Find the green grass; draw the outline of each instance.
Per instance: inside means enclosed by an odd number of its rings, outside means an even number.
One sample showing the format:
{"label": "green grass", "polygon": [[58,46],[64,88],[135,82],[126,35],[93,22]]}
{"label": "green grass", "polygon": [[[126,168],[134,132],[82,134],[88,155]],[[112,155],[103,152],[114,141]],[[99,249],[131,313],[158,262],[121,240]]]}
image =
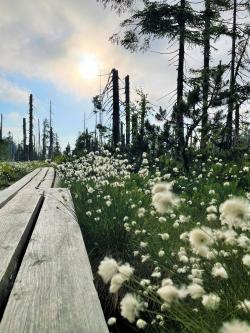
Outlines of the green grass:
{"label": "green grass", "polygon": [[39,161],[33,161],[31,162],[0,162],[0,189],[3,189],[7,187],[21,178],[36,168],[37,168],[44,165],[44,163]]}
{"label": "green grass", "polygon": [[[219,162],[213,159],[202,165],[202,160],[198,157],[189,175],[185,175],[181,171],[175,172],[167,167],[161,167],[160,174],[151,173],[146,177],[141,177],[137,174],[132,174],[128,179],[109,179],[108,184],[102,185],[97,181],[73,181],[70,185],[78,218],[93,269],[98,290],[107,315],[119,308],[119,301],[126,292],[132,290],[141,296],[143,300],[149,302],[149,309],[142,313],[141,317],[148,322],[146,332],[173,332],[216,333],[224,322],[236,318],[249,322],[249,314],[237,308],[238,302],[246,299],[250,300],[249,271],[242,264],[241,260],[244,254],[249,252],[250,247],[242,249],[239,246],[216,242],[213,249],[219,253],[211,261],[193,254],[188,244],[180,239],[180,235],[184,232],[188,232],[195,228],[207,226],[213,229],[221,229],[219,218],[212,222],[206,220],[206,210],[212,199],[217,207],[231,195],[246,197],[246,192],[250,190],[250,176],[248,171],[243,171],[243,167],[250,165],[249,161],[246,157],[236,164]],[[216,293],[221,299],[219,308],[215,311],[208,310],[201,304],[201,300],[194,300],[188,297],[173,304],[169,310],[165,312],[160,310],[161,299],[153,292],[138,285],[138,281],[143,278],[151,279],[152,288],[158,289],[163,278],[171,278],[178,287],[189,284],[188,276],[192,265],[188,262],[187,273],[180,273],[177,269],[186,266],[179,261],[178,253],[181,247],[185,248],[189,259],[193,257],[197,259],[197,264],[203,271],[203,287],[207,293]],[[131,281],[123,286],[117,296],[109,295],[108,288],[96,274],[99,265],[104,256],[110,256],[123,263],[127,262],[135,268],[135,274]],[[151,205],[151,189],[153,182],[159,181],[166,173],[171,173],[171,180],[175,180],[174,191],[181,199],[183,203],[171,214],[167,213],[163,215],[167,221],[163,223],[158,222],[160,216]],[[216,262],[220,262],[226,269],[230,279],[214,278],[211,274],[212,268]],[[156,266],[162,274],[160,278],[150,277]],[[168,241],[161,240],[158,233],[168,233],[170,237]],[[150,254],[150,259],[144,263],[141,262],[141,255]],[[184,223],[175,224],[182,214],[188,220]],[[145,214],[141,217],[137,216],[139,208],[145,208]],[[250,237],[249,230],[236,232]],[[140,247],[140,241],[149,243],[145,249]],[[166,253],[162,258],[158,254],[160,249]],[[86,191],[90,187],[94,189],[93,194]],[[221,250],[228,252],[226,258]],[[134,257],[134,251],[138,251],[139,255]],[[112,202],[111,206],[106,205],[108,200]],[[120,186],[114,186],[115,181]],[[214,194],[208,192],[214,189]],[[156,321],[152,326],[151,321]],[[202,178],[198,177],[202,173]],[[162,320],[157,317],[162,316]]]}

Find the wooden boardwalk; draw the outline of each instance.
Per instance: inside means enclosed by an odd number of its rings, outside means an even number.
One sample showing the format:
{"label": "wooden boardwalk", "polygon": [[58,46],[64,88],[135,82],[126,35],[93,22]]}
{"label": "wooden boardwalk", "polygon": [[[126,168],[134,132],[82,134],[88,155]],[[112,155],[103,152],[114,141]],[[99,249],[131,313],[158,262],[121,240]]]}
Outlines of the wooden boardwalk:
{"label": "wooden boardwalk", "polygon": [[96,290],[93,283],[93,278],[91,269],[81,232],[75,217],[73,202],[69,190],[53,188],[55,173],[53,168],[41,168],[34,171],[0,193],[0,320],[0,333],[79,333],[109,333],[104,317]]}

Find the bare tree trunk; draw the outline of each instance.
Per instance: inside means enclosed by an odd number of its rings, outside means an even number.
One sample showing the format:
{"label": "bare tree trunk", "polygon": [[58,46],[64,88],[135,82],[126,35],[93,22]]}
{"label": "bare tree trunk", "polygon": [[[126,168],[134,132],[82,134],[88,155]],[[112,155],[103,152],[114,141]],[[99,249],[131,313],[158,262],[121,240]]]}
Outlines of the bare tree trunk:
{"label": "bare tree trunk", "polygon": [[240,109],[240,105],[237,103],[236,102],[235,115],[235,142],[233,143],[237,144],[239,140],[239,125],[240,121],[239,120],[240,116],[239,113]]}
{"label": "bare tree trunk", "polygon": [[126,145],[129,146],[130,144],[130,81],[129,76],[128,74],[125,78],[125,101],[126,119]]}
{"label": "bare tree trunk", "polygon": [[185,14],[186,0],[181,0],[181,14],[178,21],[180,29],[179,44],[179,59],[178,64],[177,87],[177,94],[176,117],[176,124],[177,144],[177,149],[179,153],[182,151],[184,142],[184,117],[183,102],[184,80],[184,70],[185,48]]}
{"label": "bare tree trunk", "polygon": [[118,144],[120,139],[120,113],[119,94],[119,80],[118,71],[115,69],[112,70],[113,92],[113,131],[112,135],[113,137],[112,139],[114,147],[117,147]]}
{"label": "bare tree trunk", "polygon": [[40,159],[41,144],[41,140],[40,127],[40,121],[38,118],[38,159]]}
{"label": "bare tree trunk", "polygon": [[145,124],[146,108],[146,97],[143,93],[142,97],[141,106],[141,115],[140,132],[140,138],[142,142],[144,138],[145,129],[144,126],[145,128]]}
{"label": "bare tree trunk", "polygon": [[135,142],[138,134],[138,118],[136,114],[133,114],[132,117],[132,139],[133,143]]}
{"label": "bare tree trunk", "polygon": [[27,160],[27,142],[26,127],[26,118],[23,118],[23,159],[26,160]]}
{"label": "bare tree trunk", "polygon": [[205,0],[205,27],[203,35],[204,39],[204,54],[203,77],[203,97],[202,116],[201,139],[201,148],[204,149],[206,145],[207,140],[208,128],[208,107],[209,85],[209,81],[210,59],[210,38],[211,16],[211,0]]}
{"label": "bare tree trunk", "polygon": [[227,118],[226,127],[226,145],[227,149],[232,147],[232,142],[233,126],[232,121],[233,123],[233,112],[235,104],[235,72],[236,50],[236,35],[237,13],[237,0],[234,0],[233,15],[233,21],[232,38],[232,42],[231,59],[230,86],[229,101]]}
{"label": "bare tree trunk", "polygon": [[29,103],[29,160],[32,160],[33,158],[33,96],[34,95],[30,94]]}
{"label": "bare tree trunk", "polygon": [[52,159],[53,155],[53,136],[52,121],[52,113],[51,100],[50,102],[50,124],[49,139],[49,159]]}

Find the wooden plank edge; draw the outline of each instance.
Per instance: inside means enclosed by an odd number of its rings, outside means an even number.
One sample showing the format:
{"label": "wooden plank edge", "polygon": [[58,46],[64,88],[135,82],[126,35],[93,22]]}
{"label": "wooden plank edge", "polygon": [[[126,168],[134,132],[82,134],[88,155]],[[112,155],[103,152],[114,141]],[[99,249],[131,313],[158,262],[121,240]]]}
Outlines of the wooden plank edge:
{"label": "wooden plank edge", "polygon": [[[34,174],[35,175],[26,182],[26,183],[21,186],[4,200],[0,202],[0,208],[1,208],[7,204],[10,200],[16,196],[18,192],[24,188],[41,172],[42,168],[38,168],[38,169],[33,170],[31,173],[35,171],[36,170],[38,170],[38,172]],[[19,181],[21,180],[30,174],[30,173],[28,174],[19,180]],[[10,190],[12,185],[11,186],[6,189],[6,190]],[[17,183],[12,184],[14,185]]]}
{"label": "wooden plank edge", "polygon": [[44,202],[44,197],[42,192],[39,193],[40,197],[38,199],[36,206],[32,214],[24,232],[16,249],[7,269],[0,283],[0,323],[2,318],[10,295],[17,275],[19,270],[28,245],[30,239],[38,217]]}

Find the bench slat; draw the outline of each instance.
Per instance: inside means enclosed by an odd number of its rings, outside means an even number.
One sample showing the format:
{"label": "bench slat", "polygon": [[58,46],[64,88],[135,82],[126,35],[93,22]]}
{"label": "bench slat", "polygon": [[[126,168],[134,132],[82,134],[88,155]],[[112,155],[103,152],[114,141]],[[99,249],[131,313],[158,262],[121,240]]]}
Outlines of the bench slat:
{"label": "bench slat", "polygon": [[[46,197],[24,257],[5,311],[0,327],[0,333],[32,333],[36,332],[43,333],[72,333],[76,332],[93,333],[109,333],[107,328],[97,293],[94,286],[90,266],[79,226],[72,216],[72,199],[69,191],[65,189],[51,189],[46,192]],[[59,203],[62,197],[66,199],[64,205]],[[65,205],[71,207],[66,209]]]}
{"label": "bench slat", "polygon": [[25,248],[28,237],[34,223],[38,210],[42,203],[42,198],[37,192],[28,194],[19,193],[2,208],[0,210],[0,310],[7,299],[6,298],[9,293],[14,281],[13,281],[17,272],[18,264]]}
{"label": "bench slat", "polygon": [[40,168],[33,170],[33,171],[22,178],[16,182],[12,185],[5,189],[1,191],[0,192],[0,208],[4,206],[7,202],[15,196],[19,190],[20,190],[25,186],[36,176],[41,172],[41,168]]}

